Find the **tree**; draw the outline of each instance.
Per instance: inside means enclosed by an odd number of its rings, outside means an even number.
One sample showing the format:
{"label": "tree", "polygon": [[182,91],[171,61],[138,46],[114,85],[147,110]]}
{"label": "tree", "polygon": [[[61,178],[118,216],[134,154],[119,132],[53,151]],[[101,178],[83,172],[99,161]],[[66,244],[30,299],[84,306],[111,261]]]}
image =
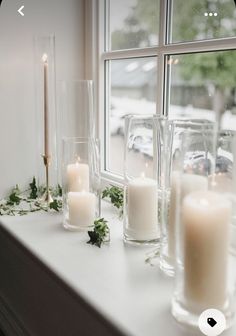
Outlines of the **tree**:
{"label": "tree", "polygon": [[152,43],[152,38],[153,36],[157,37],[158,21],[158,6],[159,0],[155,1],[151,0],[142,1],[138,0],[136,5],[130,8],[130,12],[124,21],[122,29],[119,29],[112,32],[112,48],[117,50],[118,49],[126,49],[150,46]]}
{"label": "tree", "polygon": [[[174,18],[173,41],[188,41],[215,38],[236,36],[236,15],[235,4],[233,0],[204,0],[200,1],[196,0],[187,1],[183,0],[178,0],[173,3],[178,3],[178,8],[183,10],[177,11],[177,8],[173,8],[174,12]],[[184,80],[189,81],[194,80],[195,84],[201,84],[204,80],[206,86],[213,86],[213,92],[212,107],[216,114],[218,120],[220,121],[222,114],[225,113],[227,92],[235,87],[236,78],[235,55],[235,51],[226,51],[222,52],[198,53],[184,56],[184,64],[181,68],[180,74]],[[212,13],[212,16],[205,16],[205,13]],[[217,16],[213,15],[217,12]]]}
{"label": "tree", "polygon": [[[172,41],[177,42],[236,36],[236,10],[234,0],[172,0]],[[179,75],[182,79],[190,84],[198,85],[205,81],[205,87],[213,87],[213,92],[212,107],[219,119],[225,110],[226,100],[225,102],[226,93],[235,87],[236,80],[235,51],[225,51],[222,52],[193,53],[180,57],[179,68]],[[115,45],[121,48],[125,48],[140,47],[150,45],[150,36],[157,35],[157,18],[154,13],[158,12],[158,0],[137,0],[136,5],[132,8],[131,12],[125,21],[125,29],[113,32],[112,38]]]}

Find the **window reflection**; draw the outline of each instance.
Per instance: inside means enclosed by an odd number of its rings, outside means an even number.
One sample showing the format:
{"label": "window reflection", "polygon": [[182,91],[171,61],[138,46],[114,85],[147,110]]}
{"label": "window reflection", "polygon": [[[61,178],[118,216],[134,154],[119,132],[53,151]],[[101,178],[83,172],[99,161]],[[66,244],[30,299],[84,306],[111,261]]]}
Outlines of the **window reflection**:
{"label": "window reflection", "polygon": [[180,55],[176,55],[169,58],[167,62],[171,72],[169,118],[197,119],[196,118],[212,120],[218,120],[222,129],[236,130],[236,92],[235,88],[236,76],[235,64],[236,54],[236,50],[230,51],[214,52]]}
{"label": "window reflection", "polygon": [[111,72],[110,75],[111,81],[110,94],[111,94],[108,109],[108,123],[107,138],[106,142],[108,147],[107,167],[107,170],[120,174],[123,174],[123,159],[124,137],[124,117],[129,114],[156,114],[156,90],[157,66],[156,57],[147,57],[145,58],[138,58],[118,60],[107,62],[107,68],[109,67]]}

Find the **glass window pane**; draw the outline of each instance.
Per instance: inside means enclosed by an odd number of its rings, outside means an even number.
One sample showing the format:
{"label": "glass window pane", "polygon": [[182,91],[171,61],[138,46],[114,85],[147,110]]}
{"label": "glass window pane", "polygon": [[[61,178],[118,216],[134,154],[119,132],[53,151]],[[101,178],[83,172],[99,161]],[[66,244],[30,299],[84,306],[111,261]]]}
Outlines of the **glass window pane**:
{"label": "glass window pane", "polygon": [[189,41],[228,37],[232,37],[236,36],[236,5],[234,0],[172,0],[172,8],[171,12],[172,20],[172,33],[171,42]]}
{"label": "glass window pane", "polygon": [[116,60],[106,62],[106,70],[110,79],[106,82],[110,83],[110,84],[106,91],[109,96],[106,111],[107,124],[106,135],[106,142],[105,146],[106,150],[106,165],[105,169],[113,173],[123,175],[124,135],[124,117],[128,114],[144,114],[142,113],[152,114],[156,114],[156,90],[157,66],[156,57],[147,57],[145,58],[139,58]]}
{"label": "glass window pane", "polygon": [[171,119],[175,118],[186,119],[198,119],[219,120],[221,128],[226,129],[236,130],[236,92],[235,88],[236,78],[236,70],[235,66],[236,50],[230,51],[213,52],[181,55],[177,55],[169,57],[167,62],[170,69],[171,80],[170,87],[170,98],[169,115]]}
{"label": "glass window pane", "polygon": [[159,4],[159,0],[107,0],[107,4],[109,8],[108,26],[109,30],[108,34],[109,44],[108,48],[112,50],[140,48],[157,45],[158,41]]}

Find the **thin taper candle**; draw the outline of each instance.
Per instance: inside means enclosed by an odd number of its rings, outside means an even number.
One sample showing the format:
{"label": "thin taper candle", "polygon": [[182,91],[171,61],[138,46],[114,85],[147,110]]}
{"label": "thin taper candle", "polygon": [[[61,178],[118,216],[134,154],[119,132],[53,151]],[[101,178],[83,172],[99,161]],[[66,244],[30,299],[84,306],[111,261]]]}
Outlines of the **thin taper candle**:
{"label": "thin taper candle", "polygon": [[44,54],[42,58],[44,65],[44,153],[45,157],[49,157],[49,124],[48,105],[48,58],[46,54]]}

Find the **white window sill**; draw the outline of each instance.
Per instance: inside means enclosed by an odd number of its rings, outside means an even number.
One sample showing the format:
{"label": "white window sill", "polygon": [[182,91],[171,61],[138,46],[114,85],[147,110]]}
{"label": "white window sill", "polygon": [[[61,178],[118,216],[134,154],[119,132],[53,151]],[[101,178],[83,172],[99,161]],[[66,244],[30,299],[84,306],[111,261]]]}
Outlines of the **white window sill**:
{"label": "white window sill", "polygon": [[[103,216],[109,220],[111,231],[111,242],[100,249],[85,243],[88,239],[87,234],[67,232],[61,227],[61,216],[56,214],[33,214],[23,217],[7,217],[1,218],[0,232],[0,263],[1,267],[0,288],[0,324],[7,331],[7,335],[37,335],[41,336],[54,335],[89,335],[93,336],[120,335],[151,336],[158,335],[173,336],[187,336],[200,334],[185,330],[177,324],[170,314],[170,304],[173,280],[162,275],[157,266],[153,268],[145,263],[145,253],[151,248],[137,248],[124,245],[122,239],[122,223],[118,221],[116,215],[108,203],[103,203]],[[230,336],[236,335],[236,326],[226,334]]]}

